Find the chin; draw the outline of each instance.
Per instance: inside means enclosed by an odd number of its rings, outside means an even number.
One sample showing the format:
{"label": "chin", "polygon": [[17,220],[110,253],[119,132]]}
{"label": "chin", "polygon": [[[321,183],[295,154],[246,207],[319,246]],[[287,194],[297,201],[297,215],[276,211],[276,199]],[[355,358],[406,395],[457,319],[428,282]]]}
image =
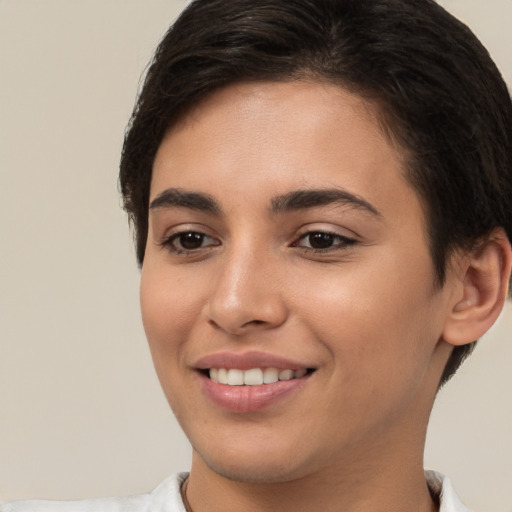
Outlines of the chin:
{"label": "chin", "polygon": [[217,474],[229,480],[246,483],[282,483],[292,481],[305,476],[311,467],[307,460],[301,460],[296,457],[298,451],[278,449],[274,444],[262,442],[252,450],[234,447],[226,448],[217,451],[194,449],[194,464],[204,465]]}
{"label": "chin", "polygon": [[274,464],[270,463],[254,463],[254,460],[249,463],[241,463],[240,459],[231,463],[225,460],[219,463],[216,461],[202,459],[210,470],[223,477],[232,481],[255,484],[267,484],[288,482],[300,478],[296,471],[292,471],[288,460],[285,466],[282,460]]}

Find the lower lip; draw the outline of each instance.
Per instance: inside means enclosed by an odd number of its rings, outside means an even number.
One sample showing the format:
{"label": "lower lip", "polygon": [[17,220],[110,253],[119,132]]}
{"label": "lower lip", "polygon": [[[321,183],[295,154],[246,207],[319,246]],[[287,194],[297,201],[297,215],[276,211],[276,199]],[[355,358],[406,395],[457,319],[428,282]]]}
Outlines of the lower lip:
{"label": "lower lip", "polygon": [[202,376],[202,381],[203,389],[206,395],[215,405],[224,410],[231,412],[242,413],[255,412],[265,408],[289,396],[299,390],[309,379],[310,374],[303,377],[274,383],[255,386],[232,386],[218,383],[213,381],[206,376]]}

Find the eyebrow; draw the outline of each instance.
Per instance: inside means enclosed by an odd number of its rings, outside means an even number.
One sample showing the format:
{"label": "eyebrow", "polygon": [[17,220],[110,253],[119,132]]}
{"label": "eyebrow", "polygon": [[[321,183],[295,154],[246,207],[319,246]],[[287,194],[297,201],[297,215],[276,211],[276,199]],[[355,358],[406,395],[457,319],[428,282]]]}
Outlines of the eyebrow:
{"label": "eyebrow", "polygon": [[272,199],[271,206],[271,212],[275,214],[330,205],[335,204],[349,207],[365,211],[380,219],[382,216],[378,210],[370,203],[362,198],[345,190],[336,188],[330,188],[328,189],[298,190],[278,196]]}
{"label": "eyebrow", "polygon": [[[336,188],[327,189],[297,190],[272,198],[270,208],[271,214],[278,214],[335,204],[363,210],[378,218],[382,217],[380,213],[372,204],[360,197],[345,190]],[[220,216],[222,211],[217,201],[211,196],[204,193],[188,191],[177,188],[169,188],[160,193],[149,205],[150,210],[170,208],[186,208]]]}
{"label": "eyebrow", "polygon": [[195,192],[191,192],[176,188],[169,188],[160,193],[156,198],[152,200],[148,209],[153,210],[163,208],[174,208],[172,207],[186,208],[212,214],[219,216],[221,213],[221,208],[213,197],[207,194]]}

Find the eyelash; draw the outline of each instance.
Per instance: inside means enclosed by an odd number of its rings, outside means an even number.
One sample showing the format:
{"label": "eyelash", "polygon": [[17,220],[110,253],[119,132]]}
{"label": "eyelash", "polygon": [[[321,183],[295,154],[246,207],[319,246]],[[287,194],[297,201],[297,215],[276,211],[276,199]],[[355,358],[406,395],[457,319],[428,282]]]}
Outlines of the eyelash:
{"label": "eyelash", "polygon": [[310,252],[324,254],[329,252],[346,250],[349,246],[353,245],[357,242],[356,239],[347,237],[339,234],[335,232],[326,231],[322,230],[311,230],[301,235],[297,241],[292,244],[291,246],[300,247],[299,242],[308,238],[314,235],[320,235],[330,237],[338,242],[333,245],[325,248],[303,247],[302,248]]}
{"label": "eyelash", "polygon": [[[356,244],[358,240],[347,237],[334,232],[319,230],[311,230],[299,236],[297,240],[291,244],[291,247],[296,247],[308,252],[318,254],[325,254],[330,252],[346,250],[350,246]],[[190,230],[185,230],[173,234],[165,239],[159,244],[173,254],[180,255],[196,255],[201,251],[208,250],[220,245],[220,242],[215,242],[215,239],[200,231]],[[183,247],[177,247],[176,243],[182,237],[187,235],[196,235],[201,238],[201,244],[206,239],[211,239],[215,243],[191,249],[187,249]],[[320,235],[324,237],[330,237],[337,242],[330,246],[322,248],[309,247],[299,245],[304,240],[315,235]]]}
{"label": "eyelash", "polygon": [[163,246],[170,252],[174,254],[181,255],[192,255],[198,253],[199,251],[220,245],[220,243],[216,243],[209,245],[205,247],[200,247],[193,249],[187,249],[183,247],[176,247],[175,242],[181,238],[187,235],[198,235],[201,239],[201,243],[206,239],[214,240],[213,238],[202,232],[194,230],[186,230],[175,233],[168,237],[163,240],[159,245]]}

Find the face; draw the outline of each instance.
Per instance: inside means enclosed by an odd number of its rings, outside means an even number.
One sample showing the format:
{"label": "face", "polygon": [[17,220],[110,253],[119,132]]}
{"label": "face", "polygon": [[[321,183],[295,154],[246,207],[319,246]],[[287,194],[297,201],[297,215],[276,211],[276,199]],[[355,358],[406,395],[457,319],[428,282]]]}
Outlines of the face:
{"label": "face", "polygon": [[150,195],[149,232],[141,282],[143,320],[156,370],[168,401],[194,448],[194,464],[234,479],[256,481],[283,481],[385,458],[401,443],[407,448],[419,447],[444,361],[437,356],[448,299],[447,287],[436,291],[426,237],[425,221],[419,200],[403,176],[402,157],[381,132],[374,108],[362,99],[335,86],[315,83],[248,83],[227,87],[202,102],[165,136],[155,159]]}

